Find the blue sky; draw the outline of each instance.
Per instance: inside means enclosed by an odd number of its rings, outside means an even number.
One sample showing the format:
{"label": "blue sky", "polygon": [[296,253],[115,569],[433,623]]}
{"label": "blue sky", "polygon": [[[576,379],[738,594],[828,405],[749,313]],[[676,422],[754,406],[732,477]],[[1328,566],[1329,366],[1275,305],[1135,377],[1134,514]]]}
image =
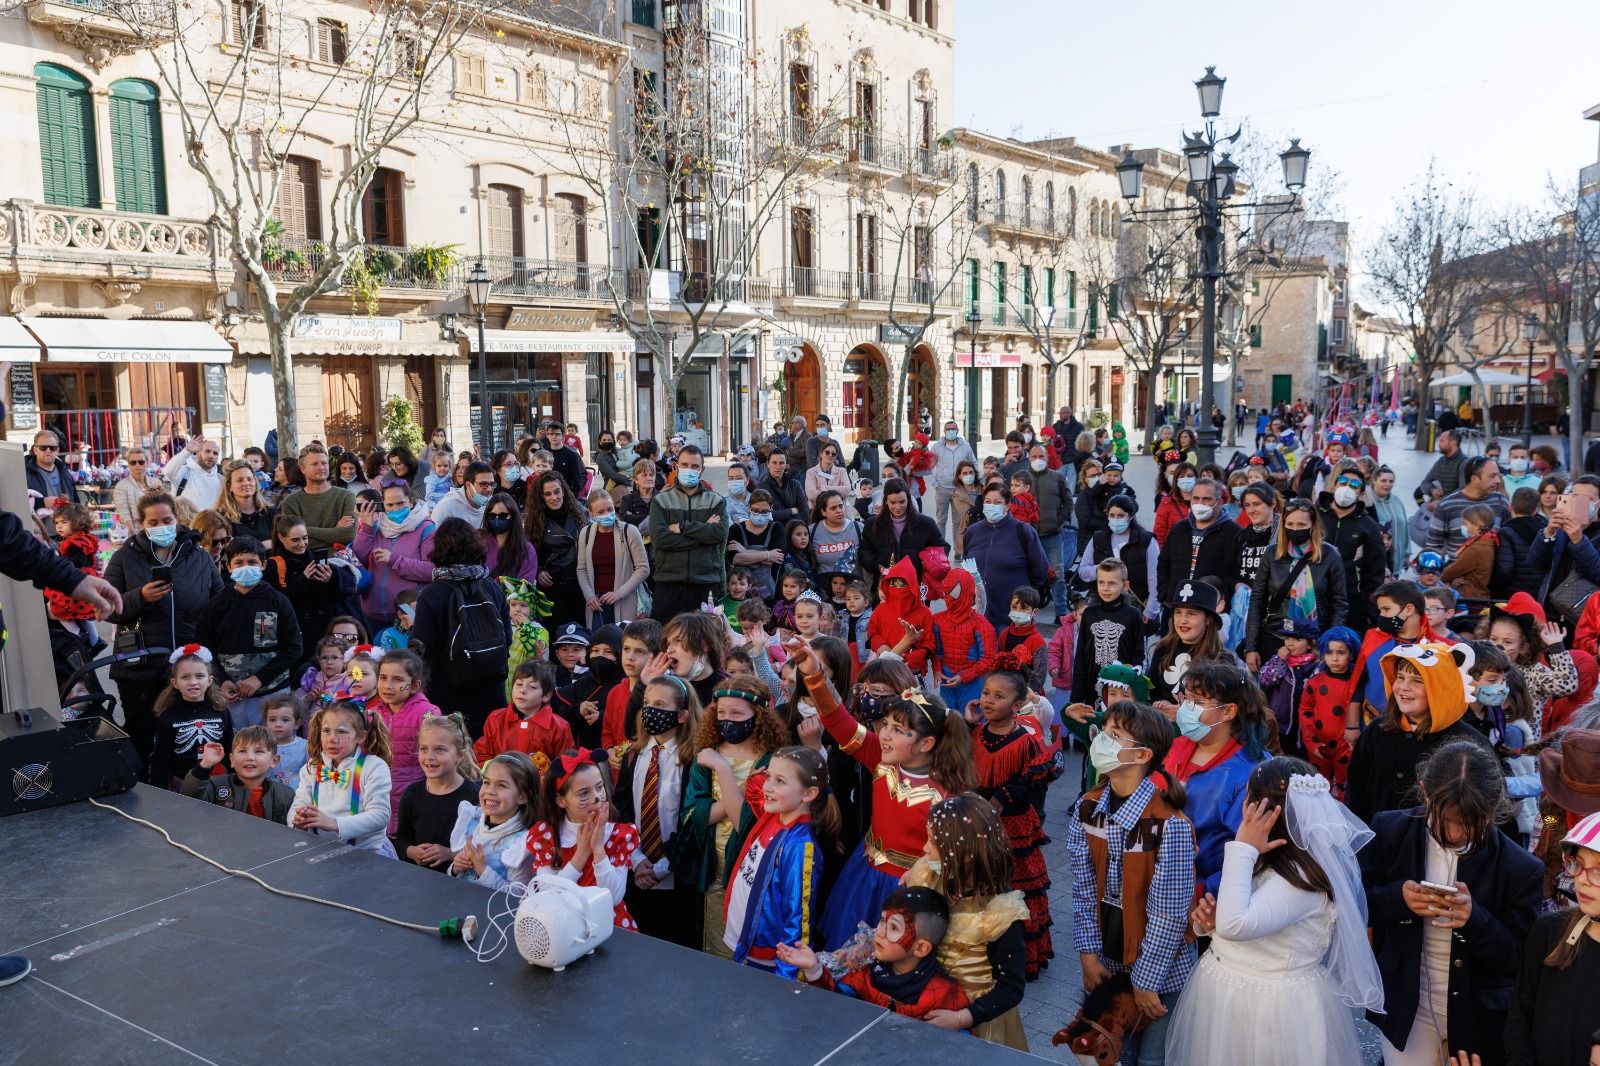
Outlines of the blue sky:
{"label": "blue sky", "polygon": [[1537,202],[1550,172],[1569,180],[1578,168],[1596,161],[1600,122],[1582,120],[1582,112],[1600,102],[1600,13],[1594,0],[1525,0],[1512,4],[1482,0],[1360,0],[1321,4],[1242,0],[1211,6],[1167,0],[1088,4],[1076,0],[956,0],[956,123],[1006,137],[1074,136],[1097,149],[1121,142],[1177,148],[1180,128],[1199,124],[1194,82],[1211,63],[1227,78],[1223,120],[1247,119],[1277,142],[1297,135],[1313,152],[1311,181],[1321,160],[1342,172],[1341,204],[1358,248],[1371,241],[1398,194],[1436,157],[1441,175],[1471,187],[1487,205]]}

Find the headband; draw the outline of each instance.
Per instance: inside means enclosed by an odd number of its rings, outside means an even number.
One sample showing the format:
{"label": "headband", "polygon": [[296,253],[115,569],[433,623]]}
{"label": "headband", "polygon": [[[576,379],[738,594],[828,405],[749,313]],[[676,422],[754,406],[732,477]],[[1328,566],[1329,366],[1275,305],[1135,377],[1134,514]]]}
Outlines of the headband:
{"label": "headband", "polygon": [[360,644],[347,649],[344,655],[344,659],[347,663],[356,657],[364,657],[376,662],[381,662],[386,653],[385,647],[369,644]]}
{"label": "headband", "polygon": [[713,698],[725,697],[745,700],[762,709],[767,709],[771,703],[769,693],[724,686],[716,689],[713,693]]}
{"label": "headband", "polygon": [[361,714],[364,720],[366,716],[367,697],[352,693],[347,688],[331,692],[325,690],[319,697],[319,701],[324,708],[340,703],[346,703],[354,706]]}
{"label": "headband", "polygon": [[585,766],[596,765],[608,757],[604,749],[597,750],[581,747],[572,752],[560,755],[553,763],[556,767],[555,786],[557,793],[563,788],[574,772]]}
{"label": "headband", "polygon": [[814,602],[821,606],[823,602],[820,596],[814,591],[810,589],[805,589],[797,598],[796,603],[806,601]]}
{"label": "headband", "polygon": [[690,690],[688,685],[683,679],[672,673],[668,672],[652,680],[651,684],[657,683],[672,682],[678,686],[685,696],[689,695]]}
{"label": "headband", "polygon": [[209,666],[213,663],[214,656],[212,652],[204,646],[197,643],[188,643],[174,650],[169,656],[169,664],[175,665],[180,659],[188,657],[196,658]]}
{"label": "headband", "polygon": [[[908,688],[902,692],[898,698],[897,703],[908,703],[914,705],[929,723],[931,728],[936,731],[941,728],[945,717],[943,710],[934,705],[919,688]],[[940,709],[939,721],[935,720],[933,712]]]}

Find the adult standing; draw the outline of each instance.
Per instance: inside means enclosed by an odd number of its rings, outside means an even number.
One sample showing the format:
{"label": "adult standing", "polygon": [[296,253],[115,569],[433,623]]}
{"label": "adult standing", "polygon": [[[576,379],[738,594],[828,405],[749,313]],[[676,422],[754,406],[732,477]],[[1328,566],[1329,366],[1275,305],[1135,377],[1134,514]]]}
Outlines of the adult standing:
{"label": "adult standing", "polygon": [[487,462],[473,461],[466,466],[462,485],[449,491],[432,509],[432,517],[438,525],[450,518],[459,518],[475,529],[482,527],[485,509],[495,492],[496,479],[492,468]]}
{"label": "adult standing", "polygon": [[1564,508],[1557,508],[1547,521],[1543,535],[1535,539],[1528,553],[1528,566],[1538,573],[1548,575],[1541,591],[1541,602],[1547,604],[1553,616],[1569,620],[1567,611],[1559,606],[1553,594],[1572,578],[1600,586],[1600,477],[1582,474],[1567,489],[1585,517],[1575,519]]}
{"label": "adult standing", "polygon": [[1468,539],[1462,525],[1462,517],[1467,508],[1479,503],[1487,506],[1494,512],[1497,525],[1509,519],[1509,502],[1499,491],[1501,481],[1497,463],[1484,456],[1474,456],[1461,465],[1461,487],[1453,492],[1447,487],[1430,521],[1426,549],[1454,554]]}
{"label": "adult standing", "polygon": [[704,458],[698,446],[686,445],[679,453],[674,484],[653,499],[648,523],[654,552],[654,600],[652,616],[664,624],[680,613],[697,610],[707,599],[721,597],[725,584],[725,562],[729,534],[724,499],[703,484]]}
{"label": "adult standing", "polygon": [[[547,421],[543,428],[545,445],[552,455],[553,468],[565,480],[574,501],[584,492],[586,478],[581,454],[567,444],[564,427],[559,422]],[[539,503],[530,493],[527,503],[530,511],[535,510]]]}
{"label": "adult standing", "polygon": [[428,669],[427,695],[434,704],[461,712],[473,737],[481,737],[488,714],[505,705],[506,676],[512,632],[505,595],[499,583],[487,575],[485,548],[476,528],[454,517],[439,524],[432,541],[432,578],[419,594],[412,639],[421,644]]}
{"label": "adult standing", "polygon": [[618,503],[618,510],[622,521],[644,530],[648,522],[651,503],[658,487],[657,471],[653,460],[646,458],[635,460],[631,473],[633,490],[625,494]]}
{"label": "adult standing", "polygon": [[1180,585],[1206,578],[1213,578],[1220,589],[1231,590],[1237,580],[1241,553],[1239,542],[1242,530],[1236,523],[1225,519],[1222,510],[1224,489],[1221,483],[1211,478],[1197,479],[1189,495],[1189,513],[1171,527],[1159,553],[1157,592],[1163,601],[1174,598]]}
{"label": "adult standing", "polygon": [[[830,417],[825,414],[819,414],[815,422],[814,432],[806,442],[806,460],[803,470],[796,470],[801,474],[808,473],[820,460],[821,449],[828,441],[831,436],[832,427]],[[841,461],[837,453],[834,459],[836,463]]]}
{"label": "adult standing", "polygon": [[29,453],[25,460],[25,479],[28,490],[38,494],[40,500],[31,502],[35,510],[53,511],[56,502],[79,503],[78,496],[71,472],[60,458],[60,439],[54,431],[46,429],[36,433]]}
{"label": "adult standing", "polygon": [[[808,508],[814,508],[820,495],[828,489],[847,494],[850,488],[850,478],[841,461],[839,446],[833,441],[821,440],[816,452],[815,462],[805,470],[803,489]],[[827,427],[819,422],[818,432],[819,438]]]}
{"label": "adult standing", "polygon": [[394,479],[402,480],[407,484],[411,497],[415,500],[422,500],[425,496],[425,476],[429,469],[419,464],[417,458],[406,445],[397,445],[389,450],[386,456],[388,467],[388,475],[383,478],[384,482]]}
{"label": "adult standing", "polygon": [[249,536],[266,548],[270,547],[272,527],[276,512],[268,506],[260,491],[260,484],[253,469],[247,462],[236,460],[225,464],[223,472],[223,490],[215,502],[214,510],[229,523],[231,537]]}
{"label": "adult standing", "polygon": [[305,526],[313,546],[324,548],[339,543],[350,544],[356,532],[355,497],[350,491],[331,483],[328,451],[320,444],[314,442],[300,449],[299,460],[300,470],[305,479],[305,488],[285,498],[280,506],[282,514],[299,519]]}
{"label": "adult standing", "polygon": [[525,520],[528,541],[536,551],[540,565],[537,583],[551,599],[552,607],[546,627],[553,632],[563,624],[582,623],[585,617],[584,597],[578,582],[577,537],[587,518],[562,475],[552,469],[536,478],[529,490],[530,504]]}
{"label": "adult standing", "polygon": [[1260,564],[1256,571],[1244,633],[1239,649],[1251,670],[1259,670],[1261,662],[1275,654],[1282,641],[1275,634],[1282,621],[1290,616],[1315,621],[1321,632],[1346,623],[1348,608],[1344,569],[1335,547],[1324,539],[1321,514],[1306,500],[1296,498],[1287,504],[1269,555]]}
{"label": "adult standing", "polygon": [[767,474],[760,487],[766,490],[773,498],[774,510],[774,520],[781,528],[794,519],[805,519],[810,510],[806,500],[804,487],[799,479],[789,472],[790,460],[785,452],[774,450],[767,458]]}
{"label": "adult standing", "polygon": [[1362,633],[1370,623],[1372,598],[1385,580],[1388,554],[1381,529],[1365,503],[1366,482],[1359,466],[1354,461],[1343,461],[1328,476],[1332,488],[1319,494],[1317,505],[1323,538],[1333,546],[1336,554],[1343,562],[1344,586],[1348,602],[1345,624]]}
{"label": "adult standing", "polygon": [[1084,431],[1085,427],[1076,417],[1070,406],[1062,406],[1058,412],[1058,418],[1052,426],[1056,440],[1061,442],[1061,448],[1074,448],[1077,436]]}
{"label": "adult standing", "polygon": [[1030,468],[1034,481],[1034,493],[1039,509],[1038,534],[1049,564],[1057,575],[1051,586],[1053,601],[1053,617],[1058,619],[1068,614],[1067,578],[1070,567],[1077,556],[1077,531],[1073,524],[1073,501],[1066,470],[1050,470],[1047,444],[1036,441],[1029,449]]}
{"label": "adult standing", "polygon": [[424,448],[419,459],[419,464],[424,471],[431,470],[433,458],[437,455],[443,455],[452,466],[456,458],[453,447],[448,440],[446,430],[442,427],[436,427]]}
{"label": "adult standing", "polygon": [[[949,510],[953,532],[951,538],[957,557],[963,554],[965,528],[969,525],[971,512],[977,505],[980,490],[978,486],[978,468],[975,460],[962,459],[958,464],[955,477],[956,483],[949,499]],[[944,524],[940,523],[940,532],[944,532]]]}
{"label": "adult standing", "polygon": [[966,530],[965,543],[967,557],[975,561],[986,591],[985,615],[998,631],[1010,626],[1011,592],[1020,587],[1042,588],[1048,580],[1049,564],[1038,535],[1031,525],[1019,521],[1010,514],[1010,490],[1002,483],[992,483],[984,489],[981,501],[981,519]]}
{"label": "adult standing", "polygon": [[332,561],[325,550],[312,547],[307,527],[302,519],[280,513],[275,521],[272,552],[265,565],[265,578],[287,596],[296,613],[303,639],[303,652],[308,659],[315,655],[315,641],[323,635],[334,618],[357,613],[359,609],[357,598],[359,574],[353,567]]}
{"label": "adult standing", "polygon": [[[934,517],[941,535],[950,529],[949,520],[953,494],[960,483],[960,468],[963,461],[977,467],[977,458],[971,444],[961,437],[956,419],[946,419],[941,437],[930,449],[935,461],[929,476],[934,488],[935,500]],[[959,518],[954,529],[958,532],[962,527]]]}
{"label": "adult standing", "polygon": [[1085,460],[1076,466],[1076,489],[1074,505],[1075,522],[1080,546],[1090,541],[1105,525],[1107,505],[1113,497],[1123,494],[1123,486],[1110,484],[1104,469],[1109,465],[1117,465],[1116,476],[1120,478],[1122,467],[1118,464],[1108,464],[1096,458]]}
{"label": "adult standing", "polygon": [[393,623],[395,616],[395,597],[402,591],[420,587],[431,580],[433,564],[430,558],[435,527],[427,504],[412,500],[408,481],[393,477],[382,489],[382,510],[375,504],[363,500],[357,507],[359,526],[353,545],[353,551],[372,577],[360,600],[370,633],[375,633]]}
{"label": "adult standing", "polygon": [[199,509],[205,509],[214,505],[223,488],[223,478],[219,469],[220,451],[217,443],[196,435],[188,440],[183,451],[176,453],[167,463],[164,470],[165,481],[173,487],[174,499],[187,499]]}
{"label": "adult standing", "polygon": [[807,419],[802,415],[795,415],[791,421],[790,432],[786,443],[780,445],[788,461],[788,467],[803,472],[807,465],[808,443],[813,437],[807,428]]}
{"label": "adult standing", "polygon": [[750,494],[747,517],[742,521],[730,524],[727,548],[733,565],[749,568],[751,575],[751,595],[770,603],[776,596],[779,570],[784,558],[782,529],[773,522],[773,500],[765,489],[756,489]]}
{"label": "adult standing", "polygon": [[818,498],[813,512],[810,533],[810,544],[817,561],[817,574],[821,576],[833,573],[852,575],[856,574],[861,539],[860,527],[850,514],[844,493],[833,489],[824,491]]}
{"label": "adult standing", "polygon": [[609,491],[628,482],[629,478],[620,465],[615,436],[610,430],[602,430],[597,443],[596,464],[604,488]]}
{"label": "adult standing", "polygon": [[1022,432],[1013,429],[1004,437],[1005,455],[1001,458],[1000,475],[1009,483],[1010,478],[1016,471],[1028,469],[1028,460]]}
{"label": "adult standing", "polygon": [[[125,529],[132,533],[139,528],[137,513],[139,499],[149,492],[162,490],[164,486],[159,477],[150,473],[151,467],[150,452],[141,446],[132,446],[125,451],[124,459],[128,472],[127,476],[117,482],[113,489],[113,509]],[[36,487],[30,481],[29,488]]]}
{"label": "adult standing", "polygon": [[624,625],[637,619],[637,590],[650,575],[650,564],[641,533],[636,526],[619,521],[612,497],[601,489],[591,492],[586,504],[589,520],[579,531],[577,541],[577,576],[587,611],[586,624],[592,630],[608,625]]}
{"label": "adult standing", "polygon": [[536,582],[539,569],[538,555],[532,544],[528,541],[523,511],[509,495],[497,492],[490,500],[484,511],[481,535],[485,546],[486,558],[485,565],[494,579],[505,577],[532,582]]}
{"label": "adult standing", "polygon": [[1469,459],[1461,450],[1458,435],[1452,429],[1439,433],[1437,444],[1439,455],[1414,491],[1414,499],[1419,503],[1423,500],[1431,482],[1437,481],[1446,495],[1457,492],[1466,481],[1464,468]]}
{"label": "adult standing", "polygon": [[[139,500],[137,532],[114,553],[107,567],[106,579],[121,595],[121,608],[106,617],[118,626],[118,639],[135,632],[143,647],[175,649],[193,641],[200,609],[225,590],[218,568],[196,534],[178,524],[176,499],[166,492],[152,492]],[[164,655],[117,662],[111,669],[111,677],[117,684],[127,732],[145,766],[149,764],[155,733],[155,702],[167,685],[168,664]],[[159,566],[168,568],[159,579],[154,568]]]}
{"label": "adult standing", "polygon": [[752,482],[747,467],[743,461],[736,461],[729,464],[727,471],[727,492],[725,496],[727,507],[727,520],[731,525],[744,521],[748,514],[749,501]]}
{"label": "adult standing", "polygon": [[497,452],[491,457],[490,464],[495,473],[495,492],[508,495],[525,511],[527,505],[527,493],[532,476],[524,467],[514,452],[503,450]]}
{"label": "adult standing", "polygon": [[1371,513],[1384,536],[1389,573],[1399,573],[1409,559],[1412,547],[1409,532],[1409,519],[1401,499],[1393,492],[1396,481],[1394,472],[1388,466],[1380,466],[1372,477],[1371,492]]}
{"label": "adult standing", "polygon": [[882,487],[882,507],[866,526],[858,556],[860,568],[872,581],[876,581],[882,572],[902,558],[909,559],[916,570],[919,582],[923,580],[924,552],[931,548],[948,549],[934,519],[913,509],[908,484],[900,478],[889,478]]}

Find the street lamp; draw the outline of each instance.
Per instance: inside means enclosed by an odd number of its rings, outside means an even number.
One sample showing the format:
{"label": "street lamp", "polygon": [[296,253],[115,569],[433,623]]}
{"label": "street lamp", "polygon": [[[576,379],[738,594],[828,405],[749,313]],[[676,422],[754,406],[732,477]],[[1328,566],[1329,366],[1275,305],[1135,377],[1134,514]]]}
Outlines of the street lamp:
{"label": "street lamp", "polygon": [[976,442],[978,423],[977,419],[980,403],[981,389],[978,385],[976,357],[976,338],[978,330],[982,323],[983,317],[976,302],[974,302],[965,318],[969,338],[970,352],[967,415],[968,428],[967,439]]}
{"label": "street lamp", "polygon": [[1142,181],[1142,174],[1145,164],[1136,159],[1129,149],[1115,168],[1119,183],[1122,197],[1130,201],[1138,199],[1141,193]]}
{"label": "street lamp", "polygon": [[1221,112],[1221,100],[1226,78],[1216,75],[1214,66],[1208,66],[1204,76],[1194,83],[1198,93],[1202,117],[1210,119],[1219,116]]}
{"label": "street lamp", "polygon": [[1524,317],[1523,333],[1528,349],[1527,374],[1523,408],[1522,433],[1525,445],[1531,448],[1531,395],[1533,380],[1534,346],[1540,329],[1539,318],[1531,312]]}
{"label": "street lamp", "polygon": [[478,353],[480,425],[479,439],[480,459],[486,462],[493,451],[491,440],[492,422],[489,398],[486,365],[486,310],[492,287],[492,281],[481,256],[474,265],[467,283],[468,296],[476,311],[478,332]]}

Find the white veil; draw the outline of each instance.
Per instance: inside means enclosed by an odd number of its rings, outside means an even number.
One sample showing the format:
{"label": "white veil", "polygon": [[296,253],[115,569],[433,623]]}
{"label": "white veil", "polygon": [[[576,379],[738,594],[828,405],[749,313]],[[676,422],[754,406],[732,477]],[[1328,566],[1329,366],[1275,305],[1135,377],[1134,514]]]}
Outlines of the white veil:
{"label": "white veil", "polygon": [[1286,828],[1292,841],[1316,861],[1332,885],[1336,916],[1328,957],[1328,972],[1335,992],[1346,1005],[1382,1012],[1384,999],[1381,977],[1367,937],[1367,904],[1356,853],[1373,838],[1373,832],[1332,796],[1328,781],[1320,775],[1292,775],[1285,805]]}

